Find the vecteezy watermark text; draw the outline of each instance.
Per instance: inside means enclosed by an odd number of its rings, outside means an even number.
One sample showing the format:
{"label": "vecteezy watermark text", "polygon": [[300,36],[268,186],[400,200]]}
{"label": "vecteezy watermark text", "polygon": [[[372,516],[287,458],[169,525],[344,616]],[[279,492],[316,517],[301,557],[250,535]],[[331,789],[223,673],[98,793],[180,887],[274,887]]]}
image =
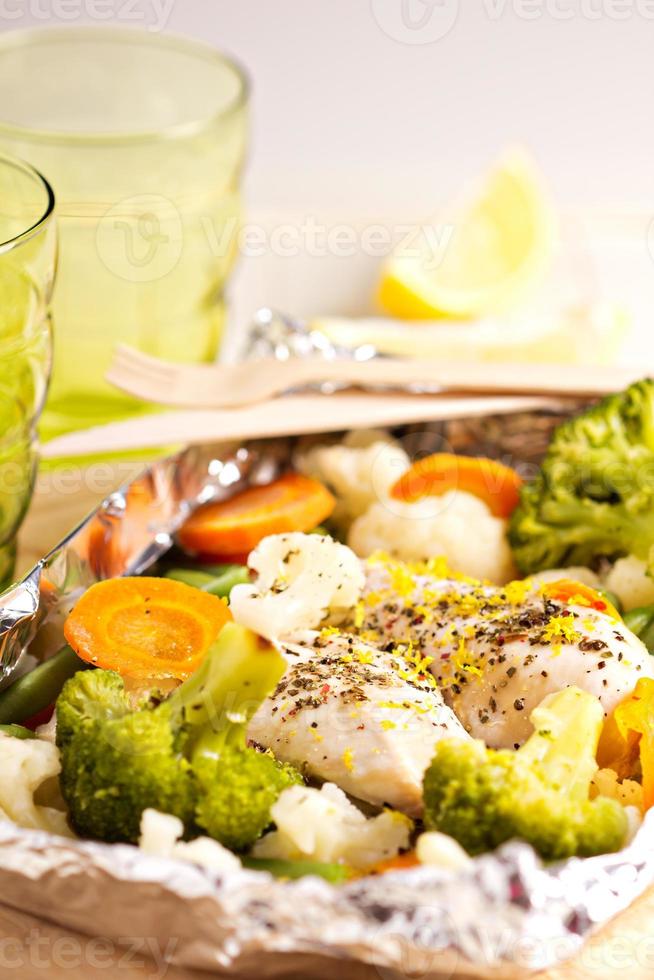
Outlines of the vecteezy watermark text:
{"label": "vecteezy watermark text", "polygon": [[20,20],[69,23],[83,20],[98,21],[110,21],[143,27],[153,33],[162,32],[166,27],[176,0],[0,0],[0,24],[7,21],[10,26],[17,26]]}
{"label": "vecteezy watermark text", "polygon": [[[555,21],[569,21],[575,19],[590,21],[610,20],[615,21],[626,21],[638,18],[648,21],[654,21],[654,0],[482,0],[480,7],[483,15],[491,22],[500,22],[506,15],[525,21],[536,21],[548,19]],[[372,15],[378,26],[389,39],[408,45],[425,45],[439,41],[451,33],[459,18],[460,0],[369,0]]]}
{"label": "vecteezy watermark text", "polygon": [[117,975],[122,970],[133,972],[141,971],[144,978],[151,980],[163,980],[169,968],[171,958],[177,945],[177,939],[170,938],[165,944],[153,937],[127,937],[116,940],[103,937],[95,937],[82,940],[72,935],[53,937],[35,928],[22,937],[6,936],[0,940],[0,972],[3,977],[23,977],[28,969],[32,975],[41,970],[45,978],[53,970],[76,970],[85,969],[96,971],[107,977]]}
{"label": "vecteezy watermark text", "polygon": [[497,21],[506,14],[510,13],[522,20],[536,20],[544,18],[561,21],[577,18],[593,21],[604,19],[623,21],[638,17],[648,20],[654,20],[654,0],[483,0],[483,7],[490,20]]}
{"label": "vecteezy watermark text", "polygon": [[326,224],[309,215],[300,222],[279,223],[272,227],[254,223],[240,225],[235,218],[217,227],[208,215],[200,218],[210,250],[216,256],[223,256],[229,251],[228,244],[235,234],[239,254],[252,258],[272,254],[285,258],[303,254],[313,258],[329,256],[348,258],[361,254],[373,257],[384,257],[396,248],[404,255],[422,256],[426,269],[436,269],[442,261],[455,231],[454,225],[444,223],[436,225],[399,224],[391,227],[380,224],[370,224],[360,228],[346,223]]}
{"label": "vecteezy watermark text", "polygon": [[456,234],[456,226],[451,223],[386,225],[373,222],[364,226],[341,223],[325,223],[309,213],[294,221],[271,224],[248,222],[242,224],[238,216],[198,211],[184,215],[174,202],[160,195],[141,195],[117,202],[99,220],[96,231],[96,249],[101,262],[115,277],[132,282],[149,282],[161,279],[173,272],[186,252],[195,256],[203,252],[214,260],[227,258],[235,254],[252,259],[272,255],[287,259],[302,255],[311,258],[350,258],[360,255],[382,258],[397,250],[404,256],[417,258],[426,273],[439,268]]}

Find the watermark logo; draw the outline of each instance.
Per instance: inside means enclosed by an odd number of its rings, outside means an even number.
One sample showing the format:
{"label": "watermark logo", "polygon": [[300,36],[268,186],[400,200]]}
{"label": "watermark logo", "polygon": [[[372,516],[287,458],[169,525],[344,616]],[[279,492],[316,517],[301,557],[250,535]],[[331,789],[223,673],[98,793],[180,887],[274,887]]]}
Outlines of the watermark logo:
{"label": "watermark logo", "polygon": [[457,930],[453,918],[439,906],[434,906],[418,899],[410,913],[410,920],[389,937],[387,928],[382,927],[380,931],[384,933],[384,939],[392,938],[394,948],[393,965],[377,966],[376,971],[382,980],[424,980],[436,976],[445,980],[456,974],[459,960],[459,954],[456,941]]}
{"label": "watermark logo", "polygon": [[451,222],[431,225],[400,224],[389,226],[372,224],[361,227],[342,223],[326,224],[309,214],[300,221],[267,225],[249,222],[241,224],[236,214],[226,218],[224,214],[189,213],[182,223],[181,213],[171,200],[156,195],[143,195],[122,200],[110,208],[99,221],[96,234],[97,252],[105,267],[117,277],[132,282],[146,282],[160,279],[174,270],[181,256],[186,236],[191,251],[222,263],[231,261],[235,254],[247,259],[262,259],[269,255],[287,259],[330,257],[344,259],[362,255],[381,259],[395,252],[410,260],[427,276],[440,268],[456,236],[456,228]]}
{"label": "watermark logo", "polygon": [[0,24],[4,21],[13,27],[22,19],[32,21],[73,23],[77,21],[111,21],[142,27],[153,33],[161,32],[166,28],[176,0],[0,0]]}
{"label": "watermark logo", "polygon": [[173,270],[181,257],[183,242],[183,229],[180,213],[171,201],[160,195],[148,194],[134,196],[118,202],[108,210],[99,222],[96,233],[96,245],[99,256],[107,269],[117,277],[130,282],[150,282],[163,278]]}
{"label": "watermark logo", "polygon": [[459,0],[371,0],[371,9],[376,22],[385,34],[391,39],[407,45],[421,45],[433,43],[442,39],[451,31],[457,20],[459,9]]}

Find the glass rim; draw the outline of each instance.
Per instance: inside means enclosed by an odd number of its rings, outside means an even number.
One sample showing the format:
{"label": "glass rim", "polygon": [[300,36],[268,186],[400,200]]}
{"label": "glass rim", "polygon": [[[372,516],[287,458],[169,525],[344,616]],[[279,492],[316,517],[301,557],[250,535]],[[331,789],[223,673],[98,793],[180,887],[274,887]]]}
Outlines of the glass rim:
{"label": "glass rim", "polygon": [[55,207],[55,194],[50,184],[40,171],[24,160],[0,151],[0,167],[10,167],[21,172],[33,180],[40,184],[46,195],[46,201],[45,206],[41,214],[35,221],[22,231],[10,238],[4,240],[0,239],[0,255],[6,254],[29,240],[39,233],[52,219]]}
{"label": "glass rim", "polygon": [[4,52],[36,44],[56,44],[73,39],[82,40],[106,40],[112,43],[149,45],[153,48],[168,48],[189,54],[197,59],[229,67],[239,84],[234,98],[223,108],[196,119],[151,130],[102,132],[98,131],[80,132],[42,129],[15,123],[0,122],[0,134],[20,138],[27,141],[85,145],[113,145],[166,142],[170,140],[189,137],[229,118],[247,104],[250,91],[250,80],[247,71],[234,57],[193,38],[177,34],[157,34],[134,28],[97,27],[85,25],[65,28],[34,28],[0,32],[0,59]]}

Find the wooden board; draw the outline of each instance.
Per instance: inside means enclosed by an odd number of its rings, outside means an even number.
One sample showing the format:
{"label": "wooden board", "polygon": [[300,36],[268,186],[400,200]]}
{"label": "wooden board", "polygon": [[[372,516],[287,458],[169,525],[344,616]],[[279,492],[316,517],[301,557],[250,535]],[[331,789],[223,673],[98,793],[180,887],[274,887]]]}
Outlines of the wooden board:
{"label": "wooden board", "polygon": [[[155,964],[137,966],[117,963],[120,952],[114,950],[116,969],[92,968],[88,941],[23,914],[0,907],[0,976],[16,976],[23,980],[38,980],[45,976],[57,980],[71,980],[119,976],[124,980],[158,975]],[[118,464],[98,464],[85,468],[76,466],[40,475],[33,501],[19,538],[19,572],[25,571],[109,493],[140,470],[142,463],[132,461]],[[631,980],[650,980],[654,975],[654,888],[590,940],[576,957],[564,966],[537,974],[538,980],[613,980],[623,972]],[[68,936],[73,942],[69,949],[77,950],[82,959],[81,967],[59,966],[53,962],[46,969],[34,967],[26,957],[23,969],[3,971],[2,949],[16,952],[18,947],[4,945],[15,936],[22,950],[31,930],[36,930],[36,935],[44,937],[44,948],[55,949],[54,943]],[[166,974],[167,980],[194,980],[206,974],[170,968]],[[363,977],[368,973],[373,980],[378,980],[380,974],[374,970],[350,972],[339,964],[338,975],[344,980],[351,976]]]}

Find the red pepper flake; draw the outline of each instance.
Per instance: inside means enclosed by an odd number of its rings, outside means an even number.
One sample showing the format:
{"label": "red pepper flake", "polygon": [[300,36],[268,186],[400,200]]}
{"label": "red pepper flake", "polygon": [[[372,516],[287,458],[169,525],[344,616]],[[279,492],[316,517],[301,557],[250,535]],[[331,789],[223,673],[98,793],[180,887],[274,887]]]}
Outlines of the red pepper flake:
{"label": "red pepper flake", "polygon": [[325,696],[329,693],[331,689],[329,684],[324,684],[320,690],[321,695]]}

